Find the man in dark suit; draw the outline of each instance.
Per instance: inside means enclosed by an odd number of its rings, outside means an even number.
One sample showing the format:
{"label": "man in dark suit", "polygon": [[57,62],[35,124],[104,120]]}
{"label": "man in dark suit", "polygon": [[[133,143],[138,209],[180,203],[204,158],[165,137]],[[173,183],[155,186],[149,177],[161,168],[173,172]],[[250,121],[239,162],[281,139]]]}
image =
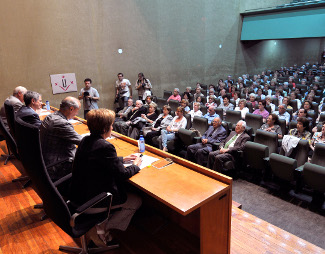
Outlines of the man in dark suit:
{"label": "man in dark suit", "polygon": [[212,144],[215,143],[224,141],[227,136],[227,133],[223,126],[221,125],[221,121],[220,117],[215,117],[212,122],[212,126],[210,126],[204,134],[201,139],[201,143],[195,144],[188,146],[187,150],[186,159],[197,163],[205,166],[207,163],[208,156],[211,151],[212,153]]}
{"label": "man in dark suit", "polygon": [[17,117],[30,124],[40,127],[41,123],[41,121],[37,112],[37,111],[41,109],[42,105],[42,98],[40,94],[36,92],[31,91],[27,91],[24,95],[25,106],[21,107],[18,111],[16,115],[16,117]]}
{"label": "man in dark suit", "polygon": [[231,161],[235,161],[239,151],[243,150],[246,142],[250,139],[250,136],[244,132],[246,127],[246,121],[240,120],[237,124],[235,130],[231,132],[227,138],[221,143],[218,151],[210,152],[208,158],[208,163],[207,167],[221,173],[224,163]]}

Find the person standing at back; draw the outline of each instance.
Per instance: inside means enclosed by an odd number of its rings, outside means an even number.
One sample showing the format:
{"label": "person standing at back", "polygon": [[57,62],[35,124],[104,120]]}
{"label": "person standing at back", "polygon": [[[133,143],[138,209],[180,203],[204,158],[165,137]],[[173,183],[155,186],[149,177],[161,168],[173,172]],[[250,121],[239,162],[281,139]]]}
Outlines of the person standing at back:
{"label": "person standing at back", "polygon": [[117,76],[118,76],[118,80],[116,82],[116,87],[115,85],[116,91],[116,101],[119,105],[119,109],[123,109],[122,108],[127,106],[128,102],[127,104],[129,98],[132,98],[132,89],[130,81],[127,79],[125,79],[123,73],[118,73]]}
{"label": "person standing at back", "polygon": [[88,112],[92,109],[98,109],[98,105],[97,103],[99,99],[99,95],[98,91],[94,88],[92,86],[92,81],[89,77],[84,80],[85,88],[82,88],[79,94],[78,98],[79,100],[83,100],[84,114],[84,119],[86,119],[86,116]]}
{"label": "person standing at back", "polygon": [[146,79],[143,73],[139,73],[138,76],[138,80],[137,80],[135,85],[135,89],[138,90],[138,95],[140,100],[144,101],[148,95],[152,95],[151,91],[152,87],[151,83],[150,83],[149,79]]}

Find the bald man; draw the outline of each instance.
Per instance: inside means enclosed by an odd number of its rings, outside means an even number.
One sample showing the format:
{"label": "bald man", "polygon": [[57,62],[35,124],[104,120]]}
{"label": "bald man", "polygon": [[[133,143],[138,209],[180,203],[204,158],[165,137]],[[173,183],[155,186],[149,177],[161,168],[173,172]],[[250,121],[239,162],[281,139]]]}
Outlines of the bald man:
{"label": "bald man", "polygon": [[226,139],[227,135],[225,128],[221,125],[222,121],[221,121],[220,117],[215,117],[212,122],[212,126],[210,126],[204,134],[201,139],[201,143],[195,144],[188,146],[187,151],[186,158],[189,160],[197,163],[204,166],[207,164],[208,157],[210,152],[212,152],[212,144],[214,143],[218,143],[222,142]]}
{"label": "bald man", "polygon": [[[77,133],[74,128],[68,120],[71,119],[77,115],[81,106],[80,102],[77,98],[71,97],[67,97],[60,103],[60,109],[54,113],[47,116],[43,121],[40,128],[40,135],[43,155],[44,161],[51,179],[55,181],[70,173],[72,169],[72,164],[76,150],[76,146],[80,143],[82,136]],[[48,166],[59,161],[65,161],[60,164],[53,167]]]}
{"label": "bald man", "polygon": [[[14,112],[17,113],[17,112],[24,104],[24,95],[27,91],[27,89],[25,87],[19,86],[15,88],[13,92],[13,95],[9,96],[5,101],[9,102],[13,107],[14,108]],[[0,113],[0,115],[4,123],[9,132],[9,129],[5,112],[4,104],[1,108]]]}

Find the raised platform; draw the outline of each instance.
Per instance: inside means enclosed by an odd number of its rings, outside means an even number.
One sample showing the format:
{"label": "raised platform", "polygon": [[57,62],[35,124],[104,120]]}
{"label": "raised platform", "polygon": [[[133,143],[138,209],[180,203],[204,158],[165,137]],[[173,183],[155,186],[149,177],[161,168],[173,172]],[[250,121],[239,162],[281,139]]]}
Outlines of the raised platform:
{"label": "raised platform", "polygon": [[[69,245],[73,246],[77,245],[72,238],[67,235],[52,222],[50,220],[40,221],[40,218],[43,214],[42,210],[37,210],[32,207],[41,201],[32,188],[22,189],[20,183],[12,183],[11,180],[21,175],[10,161],[5,167],[3,158],[0,158],[0,230],[1,234],[0,241],[0,254],[13,253],[59,253],[58,248],[59,245]],[[116,234],[121,243],[121,248],[108,252],[113,254],[118,253],[159,253],[199,253],[199,247],[198,239],[176,225],[165,220],[159,215],[152,213],[148,216],[143,216],[141,210],[139,214],[132,223],[128,231],[124,232],[120,232]],[[233,206],[232,213],[231,253],[325,253],[324,250],[262,220],[248,213]],[[3,148],[3,142],[0,142],[1,148]],[[1,149],[0,153],[3,154]]]}

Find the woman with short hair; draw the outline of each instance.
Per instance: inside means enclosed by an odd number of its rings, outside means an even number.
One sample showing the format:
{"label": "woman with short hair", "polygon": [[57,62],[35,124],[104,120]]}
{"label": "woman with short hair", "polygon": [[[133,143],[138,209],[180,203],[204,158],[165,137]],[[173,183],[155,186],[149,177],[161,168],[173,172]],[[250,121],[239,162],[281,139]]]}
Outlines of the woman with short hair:
{"label": "woman with short hair", "polygon": [[[110,192],[112,195],[112,208],[120,208],[110,216],[111,217],[99,225],[95,225],[94,231],[98,233],[90,237],[98,246],[98,242],[102,245],[108,244],[112,239],[110,232],[111,229],[126,230],[134,214],[141,204],[141,198],[134,194],[126,192],[125,187],[125,181],[140,171],[141,157],[134,154],[123,158],[117,156],[114,145],[105,140],[111,136],[113,122],[115,118],[115,114],[112,110],[104,109],[93,109],[87,115],[87,124],[90,131],[90,135],[83,138],[78,147],[75,157],[73,166],[70,193],[70,199],[72,204],[83,204],[92,198],[104,192]],[[92,209],[107,208],[107,204],[99,203],[96,208],[89,208],[90,213]],[[131,161],[132,165],[125,168],[123,164]]]}

